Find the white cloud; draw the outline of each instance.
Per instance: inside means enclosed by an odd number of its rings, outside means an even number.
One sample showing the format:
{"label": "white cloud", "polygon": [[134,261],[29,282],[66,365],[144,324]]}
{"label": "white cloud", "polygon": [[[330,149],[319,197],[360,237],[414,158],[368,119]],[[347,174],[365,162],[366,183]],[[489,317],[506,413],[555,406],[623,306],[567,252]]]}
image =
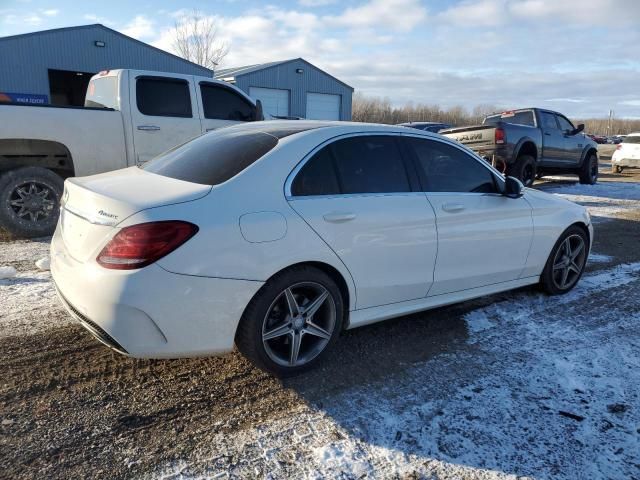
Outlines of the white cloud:
{"label": "white cloud", "polygon": [[358,29],[375,27],[400,31],[409,31],[425,20],[427,16],[427,10],[419,0],[371,0],[368,2],[356,7],[347,8],[343,13],[337,16],[328,16],[324,19],[330,24],[350,28]]}
{"label": "white cloud", "polygon": [[144,15],[138,15],[122,29],[122,33],[132,37],[138,39],[150,38],[154,36],[156,32],[154,28],[154,21]]}
{"label": "white cloud", "polygon": [[298,0],[298,3],[303,6],[308,7],[314,7],[325,6],[337,3],[337,0]]}
{"label": "white cloud", "polygon": [[48,9],[46,10],[42,10],[41,13],[46,16],[49,17],[54,17],[58,15],[59,11],[60,10],[54,9]]}
{"label": "white cloud", "polygon": [[442,21],[460,26],[465,26],[484,27],[497,26],[507,21],[505,12],[506,8],[506,0],[466,0],[446,10],[438,16],[438,21]]}

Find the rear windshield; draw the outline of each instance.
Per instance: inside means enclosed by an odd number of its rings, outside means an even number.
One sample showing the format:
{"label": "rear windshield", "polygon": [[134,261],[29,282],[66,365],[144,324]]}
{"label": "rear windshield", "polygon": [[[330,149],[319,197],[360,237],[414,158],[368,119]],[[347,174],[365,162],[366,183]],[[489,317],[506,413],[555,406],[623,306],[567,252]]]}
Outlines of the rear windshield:
{"label": "rear windshield", "polygon": [[237,130],[233,128],[219,130],[199,137],[162,154],[140,167],[149,172],[180,180],[207,185],[217,185],[233,177],[254,163],[277,145],[278,137],[259,131]]}
{"label": "rear windshield", "polygon": [[530,126],[535,126],[535,122],[534,118],[533,111],[529,110],[527,111],[511,112],[507,112],[499,114],[486,117],[483,124],[493,125],[499,122]]}
{"label": "rear windshield", "polygon": [[85,100],[85,107],[104,108],[110,108],[117,109],[118,105],[118,91],[117,93],[118,82],[116,76],[109,76],[105,77],[98,77],[90,81],[89,83]]}
{"label": "rear windshield", "polygon": [[636,136],[627,136],[622,142],[622,143],[627,144],[640,144],[640,135]]}

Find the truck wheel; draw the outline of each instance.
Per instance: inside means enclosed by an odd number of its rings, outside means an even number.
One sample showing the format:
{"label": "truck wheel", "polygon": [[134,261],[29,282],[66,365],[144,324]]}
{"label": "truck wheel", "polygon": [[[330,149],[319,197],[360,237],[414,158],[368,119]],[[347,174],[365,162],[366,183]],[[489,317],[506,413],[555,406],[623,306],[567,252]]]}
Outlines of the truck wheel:
{"label": "truck wheel", "polygon": [[509,169],[508,174],[515,177],[521,181],[525,187],[531,187],[533,184],[536,177],[536,166],[534,157],[527,155],[521,155],[516,161],[514,165]]}
{"label": "truck wheel", "polygon": [[0,226],[7,230],[12,236],[30,238],[51,235],[55,229],[59,213],[59,207],[63,189],[63,179],[52,171],[39,167],[25,167],[5,172],[0,178]]}
{"label": "truck wheel", "polygon": [[590,154],[584,161],[578,172],[580,184],[587,184],[592,185],[596,183],[598,178],[598,160],[596,155]]}

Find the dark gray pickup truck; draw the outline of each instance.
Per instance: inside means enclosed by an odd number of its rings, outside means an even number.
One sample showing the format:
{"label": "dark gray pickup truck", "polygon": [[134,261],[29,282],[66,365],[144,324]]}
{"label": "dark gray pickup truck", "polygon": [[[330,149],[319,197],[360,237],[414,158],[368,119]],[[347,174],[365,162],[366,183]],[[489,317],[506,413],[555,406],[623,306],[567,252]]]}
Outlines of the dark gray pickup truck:
{"label": "dark gray pickup truck", "polygon": [[526,187],[531,186],[536,178],[545,174],[562,173],[576,173],[583,184],[595,184],[598,177],[598,159],[597,144],[583,133],[584,125],[580,124],[577,128],[562,114],[552,111],[536,108],[528,108],[488,115],[481,125],[443,130],[438,133],[456,140],[473,150],[505,174],[520,179]]}

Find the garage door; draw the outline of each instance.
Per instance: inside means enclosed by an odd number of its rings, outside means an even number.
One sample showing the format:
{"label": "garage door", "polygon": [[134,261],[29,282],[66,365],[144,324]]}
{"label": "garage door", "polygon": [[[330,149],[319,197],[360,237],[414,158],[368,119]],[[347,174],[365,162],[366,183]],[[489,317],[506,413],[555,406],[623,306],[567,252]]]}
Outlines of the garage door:
{"label": "garage door", "polygon": [[268,115],[289,116],[289,90],[264,88],[258,87],[249,87],[249,96],[256,100],[260,100],[262,104],[264,114],[267,119]]}
{"label": "garage door", "polygon": [[308,119],[325,120],[340,120],[340,107],[341,99],[340,95],[313,93],[307,93],[306,118]]}

